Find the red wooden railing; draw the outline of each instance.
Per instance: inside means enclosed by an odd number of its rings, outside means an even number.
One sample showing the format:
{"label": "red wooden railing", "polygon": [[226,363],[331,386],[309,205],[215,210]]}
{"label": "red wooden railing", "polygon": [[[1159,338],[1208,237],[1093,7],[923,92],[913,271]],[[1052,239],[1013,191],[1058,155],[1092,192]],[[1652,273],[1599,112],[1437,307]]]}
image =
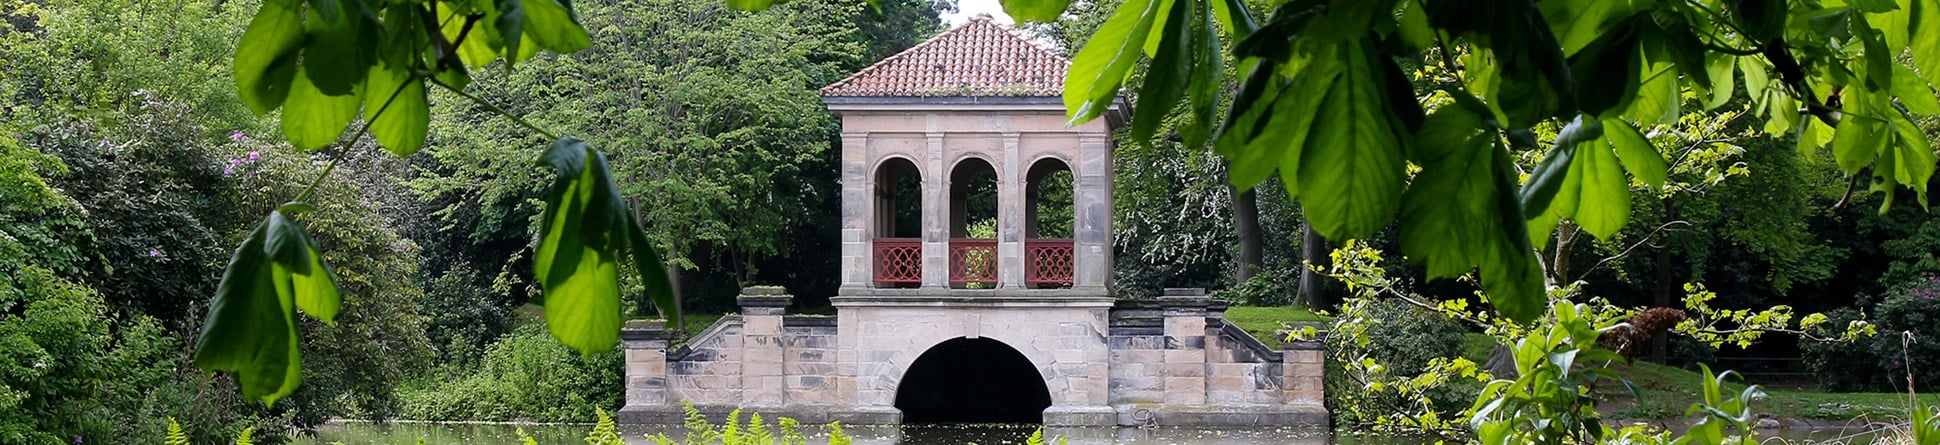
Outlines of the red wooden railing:
{"label": "red wooden railing", "polygon": [[922,253],[921,238],[877,238],[873,240],[874,256],[874,278],[878,285],[887,287],[902,284],[920,284],[921,278]]}
{"label": "red wooden railing", "polygon": [[1074,269],[1074,248],[1072,239],[1028,239],[1025,244],[1025,282],[1027,286],[1067,286],[1073,283]]}
{"label": "red wooden railing", "polygon": [[972,283],[982,288],[994,287],[998,269],[998,258],[995,239],[952,238],[950,242],[949,255],[949,278],[952,287],[969,287]]}

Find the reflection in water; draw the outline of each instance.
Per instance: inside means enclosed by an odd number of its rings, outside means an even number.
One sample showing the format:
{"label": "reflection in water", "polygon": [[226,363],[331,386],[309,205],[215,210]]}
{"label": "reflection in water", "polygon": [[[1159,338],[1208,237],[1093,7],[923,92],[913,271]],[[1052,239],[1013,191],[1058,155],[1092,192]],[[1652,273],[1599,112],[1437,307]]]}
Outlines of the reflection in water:
{"label": "reflection in water", "polygon": [[[1136,428],[1054,428],[1046,429],[1047,437],[1066,437],[1070,445],[1136,444],[1167,445],[1315,445],[1338,444],[1373,445],[1412,445],[1436,442],[1417,438],[1358,434],[1337,436],[1321,429],[1245,428],[1204,429],[1169,427],[1152,430]],[[590,425],[535,425],[402,423],[387,425],[354,423],[326,425],[313,437],[297,438],[296,445],[321,445],[342,442],[348,445],[415,445],[421,437],[426,445],[517,444],[515,428],[522,428],[540,443],[548,445],[581,445]],[[963,445],[972,443],[983,445],[1021,444],[1036,427],[1008,425],[942,426],[929,425],[901,427],[844,427],[858,445]],[[644,435],[664,433],[678,441],[685,431],[678,426],[627,425],[620,427],[629,444],[647,444]],[[1783,437],[1795,443],[1810,443],[1843,436],[1842,430],[1787,430],[1764,432],[1760,437]],[[804,429],[812,444],[826,443],[826,431],[818,427]],[[1869,439],[1849,443],[1870,443]]]}

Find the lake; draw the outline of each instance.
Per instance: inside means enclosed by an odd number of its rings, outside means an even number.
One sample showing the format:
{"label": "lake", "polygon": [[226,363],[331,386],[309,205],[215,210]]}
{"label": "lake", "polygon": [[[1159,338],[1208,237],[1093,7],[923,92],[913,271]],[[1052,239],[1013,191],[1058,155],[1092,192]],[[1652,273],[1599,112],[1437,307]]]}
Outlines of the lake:
{"label": "lake", "polygon": [[[518,444],[516,429],[522,429],[542,445],[579,445],[591,425],[534,425],[423,423],[396,423],[385,425],[362,423],[338,423],[320,427],[315,437],[299,437],[293,442],[298,445],[322,445],[342,442],[348,445],[415,445],[421,437],[426,445]],[[1434,443],[1417,438],[1358,435],[1336,435],[1321,429],[1249,428],[1200,429],[1167,427],[1149,431],[1137,428],[1054,428],[1046,431],[1047,436],[1065,436],[1072,445],[1130,444],[1171,445],[1322,445],[1331,444],[1398,445]],[[906,426],[902,427],[844,427],[857,445],[981,445],[1022,444],[1035,427],[1023,426]],[[1833,440],[1837,443],[1865,444],[1871,442],[1868,435],[1853,435],[1847,430],[1823,429],[1819,430],[1783,430],[1761,433],[1761,438],[1773,437],[1785,439],[1774,443],[1811,444]],[[682,431],[676,426],[622,425],[620,429],[629,444],[647,444],[644,435],[663,433],[678,440]],[[814,444],[826,443],[824,431],[818,427],[805,429]]]}

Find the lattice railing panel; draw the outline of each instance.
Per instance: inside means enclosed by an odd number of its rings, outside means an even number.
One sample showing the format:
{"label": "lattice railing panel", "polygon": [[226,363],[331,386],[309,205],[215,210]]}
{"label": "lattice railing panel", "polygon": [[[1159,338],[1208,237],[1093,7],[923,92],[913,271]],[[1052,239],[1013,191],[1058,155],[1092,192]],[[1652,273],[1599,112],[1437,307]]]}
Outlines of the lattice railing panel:
{"label": "lattice railing panel", "polygon": [[917,284],[921,281],[922,251],[921,240],[916,238],[876,238],[874,242],[874,277],[878,285]]}
{"label": "lattice railing panel", "polygon": [[1025,244],[1025,281],[1027,285],[1046,285],[1067,286],[1072,284],[1075,269],[1074,254],[1075,250],[1072,239],[1028,239]]}
{"label": "lattice railing panel", "polygon": [[994,286],[997,274],[998,258],[995,239],[953,238],[950,243],[949,255],[950,281],[952,286],[989,288]]}

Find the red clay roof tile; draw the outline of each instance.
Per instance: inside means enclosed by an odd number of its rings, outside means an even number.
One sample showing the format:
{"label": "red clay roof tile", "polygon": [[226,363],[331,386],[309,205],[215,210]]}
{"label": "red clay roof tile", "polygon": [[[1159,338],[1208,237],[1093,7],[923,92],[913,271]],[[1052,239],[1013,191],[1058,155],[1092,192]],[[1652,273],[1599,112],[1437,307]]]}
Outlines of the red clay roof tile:
{"label": "red clay roof tile", "polygon": [[1061,94],[1069,60],[1031,41],[1007,27],[982,16],[956,28],[938,35],[864,69],[849,77],[821,89],[823,96],[929,97],[944,96],[1016,96],[1055,97]]}

